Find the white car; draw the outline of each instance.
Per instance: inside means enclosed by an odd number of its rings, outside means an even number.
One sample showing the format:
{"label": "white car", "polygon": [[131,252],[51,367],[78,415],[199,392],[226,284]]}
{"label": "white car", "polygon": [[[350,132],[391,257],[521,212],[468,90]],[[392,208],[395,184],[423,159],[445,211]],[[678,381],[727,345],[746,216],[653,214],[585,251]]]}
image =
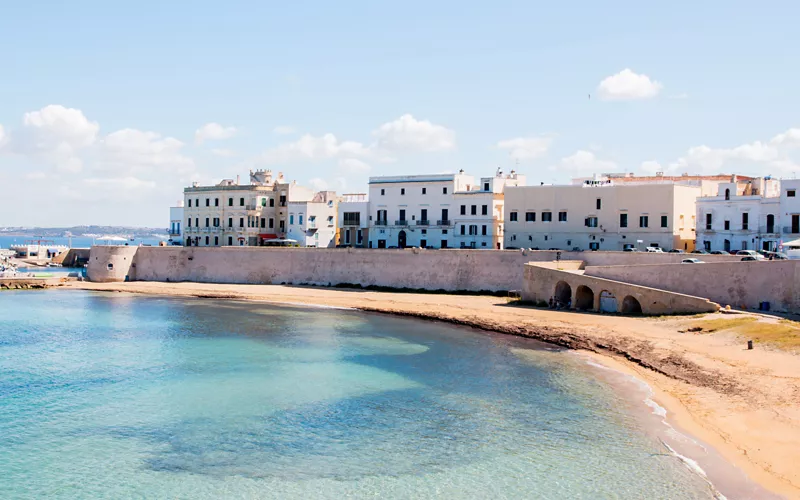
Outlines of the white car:
{"label": "white car", "polygon": [[737,256],[748,257],[752,257],[756,260],[765,260],[764,256],[757,252],[753,250],[741,250],[736,253]]}
{"label": "white car", "polygon": [[700,264],[705,262],[701,260],[696,258],[685,258],[687,259],[683,259],[682,262],[684,264]]}
{"label": "white car", "polygon": [[663,253],[663,251],[661,248],[657,247],[646,247],[646,252],[653,253]]}

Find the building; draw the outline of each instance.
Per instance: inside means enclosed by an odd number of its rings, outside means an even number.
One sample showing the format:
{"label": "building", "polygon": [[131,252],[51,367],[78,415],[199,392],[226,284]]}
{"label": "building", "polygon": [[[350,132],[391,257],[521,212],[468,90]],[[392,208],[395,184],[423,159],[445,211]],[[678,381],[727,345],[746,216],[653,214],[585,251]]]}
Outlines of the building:
{"label": "building", "polygon": [[335,191],[323,191],[315,194],[311,200],[301,201],[288,201],[288,214],[287,238],[304,247],[328,248],[336,246],[336,235],[337,201]]}
{"label": "building", "polygon": [[697,246],[708,251],[721,250],[729,251],[748,250],[759,250],[778,251],[783,243],[800,238],[800,200],[797,194],[800,187],[800,180],[779,180],[768,177],[760,178],[742,178],[734,175],[728,182],[718,184],[718,191],[712,195],[697,198]]}
{"label": "building", "polygon": [[[226,179],[214,186],[200,186],[195,183],[190,187],[184,189],[184,225],[182,229],[186,246],[258,246],[273,241],[286,239],[289,220],[289,202],[312,202],[318,194],[307,188],[285,181],[282,172],[274,179],[271,170],[250,171],[250,183],[241,185],[238,180]],[[295,207],[304,210],[308,207]]]}
{"label": "building", "polygon": [[644,182],[640,183],[626,182],[619,184],[607,177],[600,177],[569,185],[548,185],[521,187],[508,187],[505,191],[505,247],[573,250],[624,250],[630,248],[659,247],[666,250],[679,249],[690,251],[694,248],[695,232],[695,201],[702,191],[701,186],[669,181]]}
{"label": "building", "polygon": [[495,177],[482,178],[478,183],[473,176],[464,174],[463,170],[456,174],[445,174],[371,177],[369,181],[369,248],[403,248],[407,247],[460,248],[502,248],[503,214],[503,193],[506,185],[524,185],[525,177],[514,172],[504,177],[499,169]]}
{"label": "building", "polygon": [[176,242],[182,245],[183,239],[182,234],[182,230],[184,218],[184,201],[180,200],[175,207],[170,207],[170,224],[168,232],[170,242]]}
{"label": "building", "polygon": [[369,240],[369,208],[368,195],[364,193],[358,194],[346,194],[339,198],[337,223],[338,229],[338,246],[361,247],[367,247]]}

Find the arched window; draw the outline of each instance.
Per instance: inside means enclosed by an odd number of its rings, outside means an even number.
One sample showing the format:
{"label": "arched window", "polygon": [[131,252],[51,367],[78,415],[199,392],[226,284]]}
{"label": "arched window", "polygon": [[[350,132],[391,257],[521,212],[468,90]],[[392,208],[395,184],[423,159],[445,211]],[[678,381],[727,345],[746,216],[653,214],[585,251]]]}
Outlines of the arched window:
{"label": "arched window", "polygon": [[726,189],[725,192],[725,200],[730,200],[730,189]]}

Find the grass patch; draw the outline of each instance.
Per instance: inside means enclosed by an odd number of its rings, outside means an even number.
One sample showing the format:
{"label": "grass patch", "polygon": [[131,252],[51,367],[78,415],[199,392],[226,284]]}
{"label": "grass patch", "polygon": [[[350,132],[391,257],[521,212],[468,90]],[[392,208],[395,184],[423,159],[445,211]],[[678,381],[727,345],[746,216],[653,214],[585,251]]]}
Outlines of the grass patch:
{"label": "grass patch", "polygon": [[711,333],[719,331],[730,331],[745,339],[752,340],[756,343],[769,344],[782,349],[795,351],[800,349],[800,323],[788,320],[782,320],[778,322],[759,321],[756,317],[742,317],[731,319],[718,319],[694,322],[694,326],[703,328],[700,333]]}
{"label": "grass patch", "polygon": [[464,290],[455,290],[455,291],[440,289],[432,290],[417,288],[404,288],[382,286],[372,285],[364,286],[360,284],[346,283],[336,283],[332,288],[338,288],[355,289],[382,292],[397,293],[429,294],[450,295],[485,296],[508,297],[508,291],[503,291],[481,290],[476,291]]}

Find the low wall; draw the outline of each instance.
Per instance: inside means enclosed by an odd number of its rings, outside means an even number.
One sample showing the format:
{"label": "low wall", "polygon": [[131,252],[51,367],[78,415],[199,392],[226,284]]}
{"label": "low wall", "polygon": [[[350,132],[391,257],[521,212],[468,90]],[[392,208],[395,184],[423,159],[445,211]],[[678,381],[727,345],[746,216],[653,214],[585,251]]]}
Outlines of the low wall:
{"label": "low wall", "polygon": [[[86,275],[92,281],[122,281],[126,279],[150,281],[184,281],[222,283],[276,284],[285,283],[331,284],[348,283],[379,286],[453,290],[483,290],[500,291],[522,289],[524,263],[555,261],[558,251],[494,250],[361,249],[272,248],[258,247],[158,247],[93,246]],[[685,254],[653,254],[622,252],[560,252],[561,261],[584,261],[588,264],[626,264],[679,262]]]}
{"label": "low wall", "polygon": [[553,268],[535,263],[525,265],[522,299],[536,303],[549,302],[553,299],[562,304],[568,304],[572,308],[582,310],[629,314],[691,314],[719,311],[719,305],[703,298],[605,279]]}
{"label": "low wall", "polygon": [[723,305],[748,309],[758,309],[760,301],[770,302],[771,310],[786,312],[800,312],[800,290],[797,283],[800,278],[800,261],[785,260],[783,261],[767,261],[691,264],[673,264],[626,266],[587,266],[584,273],[588,276],[594,276],[708,298]]}
{"label": "low wall", "polygon": [[82,266],[83,264],[88,262],[90,255],[90,248],[70,248],[70,249],[52,258],[51,262],[61,264],[66,267],[75,267]]}

